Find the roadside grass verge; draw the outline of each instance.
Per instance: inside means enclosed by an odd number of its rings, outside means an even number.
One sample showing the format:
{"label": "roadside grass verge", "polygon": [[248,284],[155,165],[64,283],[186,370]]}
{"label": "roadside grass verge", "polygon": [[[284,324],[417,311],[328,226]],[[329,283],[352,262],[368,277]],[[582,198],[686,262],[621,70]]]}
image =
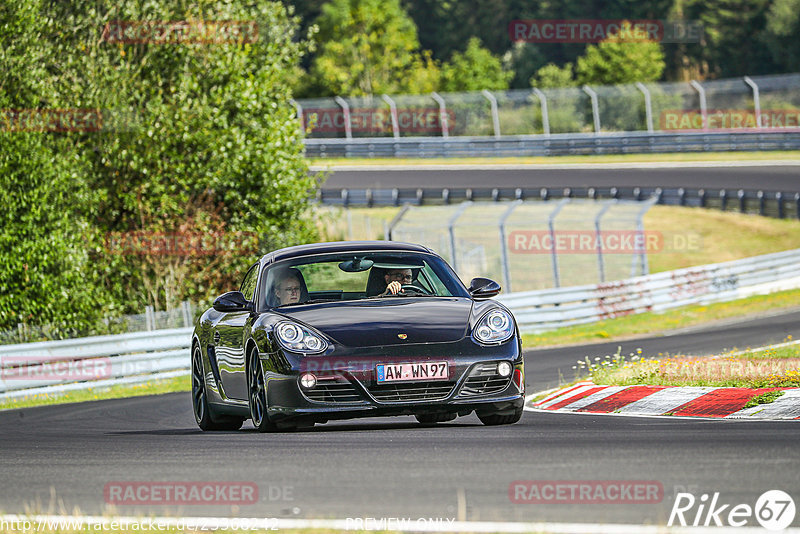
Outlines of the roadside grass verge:
{"label": "roadside grass verge", "polygon": [[84,402],[99,400],[163,394],[167,393],[187,391],[191,391],[191,377],[187,372],[187,375],[163,380],[155,380],[149,383],[98,387],[82,390],[78,390],[55,394],[34,394],[27,396],[0,400],[0,410],[5,410],[58,404]]}
{"label": "roadside grass verge", "polygon": [[715,321],[736,318],[800,306],[800,288],[726,302],[682,307],[660,313],[648,312],[580,325],[534,334],[523,334],[523,348],[546,347],[618,340],[682,328],[698,326]]}
{"label": "roadside grass verge", "polygon": [[777,151],[773,152],[723,152],[643,154],[621,154],[572,156],[522,157],[502,157],[428,158],[306,158],[311,166],[363,165],[424,165],[483,164],[536,164],[549,165],[583,163],[625,163],[648,162],[691,162],[714,161],[763,161],[800,159],[800,151]]}
{"label": "roadside grass verge", "polygon": [[644,215],[644,230],[662,233],[664,240],[664,250],[648,254],[648,262],[651,274],[683,268],[723,262],[798,248],[800,241],[800,221],[795,219],[780,219],[708,209],[667,206],[654,206]]}
{"label": "roadside grass verge", "polygon": [[[754,388],[781,388],[800,387],[800,342],[791,342],[779,347],[756,351],[730,352],[712,357],[664,356],[649,358],[640,352],[627,356],[618,353],[601,358],[579,360],[573,368],[577,375],[588,372],[588,379],[597,384],[617,386],[638,385],[731,387]],[[774,401],[779,395],[762,395],[756,405]]]}

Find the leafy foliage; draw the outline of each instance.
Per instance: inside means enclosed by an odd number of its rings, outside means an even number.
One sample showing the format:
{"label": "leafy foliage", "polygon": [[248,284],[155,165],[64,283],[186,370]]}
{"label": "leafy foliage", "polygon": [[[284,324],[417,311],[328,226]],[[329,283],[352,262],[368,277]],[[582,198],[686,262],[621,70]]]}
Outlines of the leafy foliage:
{"label": "leafy foliage", "polygon": [[[592,84],[609,85],[626,83],[655,81],[661,78],[665,65],[664,56],[659,43],[645,40],[629,42],[611,37],[595,45],[588,46],[584,55],[577,59],[576,70],[578,84]],[[629,29],[630,25],[622,24]]]}
{"label": "leafy foliage", "polygon": [[320,45],[319,52],[314,60],[311,75],[332,94],[353,95],[365,95],[387,93],[416,92],[415,82],[422,76],[417,72],[428,63],[419,55],[419,44],[416,27],[413,21],[403,10],[398,0],[334,0],[322,6],[322,13],[318,19]]}
{"label": "leafy foliage", "polygon": [[[302,154],[302,135],[291,104],[290,79],[307,47],[296,35],[297,23],[281,4],[260,0],[246,7],[221,0],[202,0],[190,9],[165,1],[148,2],[101,0],[96,2],[23,0],[0,8],[0,68],[5,73],[0,85],[0,104],[3,108],[102,109],[103,121],[99,132],[4,132],[0,149],[4,202],[14,206],[0,232],[7,264],[0,268],[4,300],[0,307],[0,329],[15,325],[17,321],[92,322],[98,314],[109,315],[114,309],[139,313],[145,304],[167,309],[185,298],[204,301],[234,286],[257,254],[281,246],[313,241],[317,231],[305,218],[306,200],[315,186]],[[183,42],[176,44],[110,42],[102,36],[107,23],[121,21],[243,21],[257,24],[257,38]],[[193,252],[119,249],[119,241],[106,237],[132,234],[156,236],[234,236]]]}
{"label": "leafy foliage", "polygon": [[455,52],[450,61],[443,66],[441,90],[446,91],[476,91],[484,89],[491,90],[504,90],[508,88],[509,82],[513,76],[513,72],[505,71],[499,58],[493,56],[491,52],[482,46],[480,39],[476,38],[471,38],[464,52]]}
{"label": "leafy foliage", "polygon": [[570,62],[561,67],[554,64],[549,64],[537,70],[535,75],[530,80],[531,86],[542,89],[551,88],[560,88],[574,86],[575,84],[573,70],[573,66]]}

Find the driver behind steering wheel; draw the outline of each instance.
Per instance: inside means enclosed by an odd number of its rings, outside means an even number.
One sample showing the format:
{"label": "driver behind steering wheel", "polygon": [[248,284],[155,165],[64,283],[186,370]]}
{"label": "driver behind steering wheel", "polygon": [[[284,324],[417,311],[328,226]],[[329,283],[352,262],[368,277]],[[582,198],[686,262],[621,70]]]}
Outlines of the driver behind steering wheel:
{"label": "driver behind steering wheel", "polygon": [[411,284],[413,280],[413,275],[412,271],[409,267],[408,269],[389,269],[384,275],[384,279],[387,286],[385,291],[378,296],[384,296],[390,294],[395,295],[401,292],[402,284]]}

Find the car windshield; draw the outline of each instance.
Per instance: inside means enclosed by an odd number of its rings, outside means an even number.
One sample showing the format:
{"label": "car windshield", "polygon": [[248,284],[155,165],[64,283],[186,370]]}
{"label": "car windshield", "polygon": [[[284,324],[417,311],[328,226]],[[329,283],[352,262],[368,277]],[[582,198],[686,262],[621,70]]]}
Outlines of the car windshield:
{"label": "car windshield", "polygon": [[[261,286],[262,302],[267,308],[330,301],[350,301],[354,300],[403,297],[417,298],[469,296],[462,283],[444,261],[434,255],[391,252],[370,253],[366,252],[355,252],[302,257],[279,262],[265,270]],[[395,294],[388,286],[393,282],[397,282],[394,289],[399,289]]]}

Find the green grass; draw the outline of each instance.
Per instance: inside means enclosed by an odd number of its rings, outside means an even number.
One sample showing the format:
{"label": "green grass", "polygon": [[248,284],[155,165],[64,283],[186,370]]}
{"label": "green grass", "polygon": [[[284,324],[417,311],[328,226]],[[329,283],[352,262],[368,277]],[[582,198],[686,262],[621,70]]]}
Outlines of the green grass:
{"label": "green grass", "polygon": [[784,395],[784,390],[775,390],[756,396],[751,399],[745,404],[744,408],[749,408],[757,406],[764,404],[768,404],[774,402],[778,398]]}
{"label": "green grass", "polygon": [[[651,274],[688,267],[735,260],[758,255],[798,248],[800,244],[800,220],[779,219],[706,209],[665,206],[655,206],[646,213],[643,223],[646,231],[661,232],[666,243],[663,251],[648,254],[648,261]],[[668,243],[679,243],[684,236],[695,239],[696,246],[688,246],[681,250],[667,250]]]}
{"label": "green grass", "polygon": [[84,402],[98,400],[162,394],[174,392],[190,391],[191,387],[190,375],[163,380],[155,380],[149,383],[100,387],[49,395],[39,394],[0,401],[0,410],[68,403]]}
{"label": "green grass", "polygon": [[[588,373],[588,378],[595,384],[624,386],[629,385],[691,386],[760,388],[777,387],[800,387],[800,344],[794,343],[780,348],[781,354],[777,357],[777,348],[739,353],[732,352],[711,357],[665,356],[650,357],[640,352],[626,356],[619,353],[592,360],[587,358],[574,366],[577,381],[582,373]],[[778,397],[764,397],[763,402],[770,402]]]}
{"label": "green grass", "polygon": [[648,312],[576,326],[563,328],[537,334],[523,334],[523,347],[528,348],[577,344],[628,339],[634,337],[654,334],[675,329],[701,325],[714,321],[753,315],[800,306],[800,289],[797,289],[707,305],[695,305],[678,308],[661,313]]}
{"label": "green grass", "polygon": [[535,157],[496,157],[436,158],[308,158],[309,164],[317,166],[356,165],[423,165],[482,164],[541,164],[546,165],[584,163],[624,163],[647,162],[686,162],[709,161],[760,161],[800,159],[800,151],[766,151],[764,152],[668,153],[664,154],[631,154]]}

